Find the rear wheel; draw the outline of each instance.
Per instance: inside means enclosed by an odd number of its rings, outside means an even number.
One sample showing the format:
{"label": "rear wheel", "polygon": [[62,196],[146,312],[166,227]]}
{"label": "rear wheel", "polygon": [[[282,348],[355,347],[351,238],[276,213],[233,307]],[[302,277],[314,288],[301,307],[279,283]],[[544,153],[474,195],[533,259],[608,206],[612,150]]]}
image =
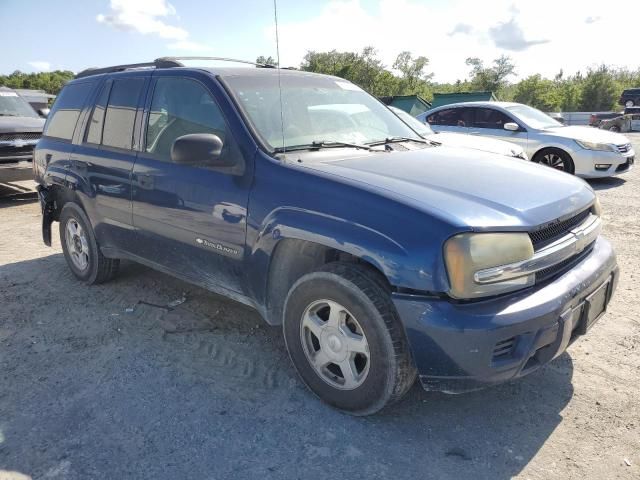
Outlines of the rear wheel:
{"label": "rear wheel", "polygon": [[619,126],[617,125],[613,125],[609,130],[613,132],[615,132],[619,133],[621,130]]}
{"label": "rear wheel", "polygon": [[391,301],[389,289],[376,273],[360,265],[344,263],[326,265],[322,270],[304,276],[296,282],[290,291],[286,301],[283,329],[287,348],[294,365],[303,381],[319,398],[336,408],[355,415],[373,414],[388,404],[400,399],[414,383],[416,374],[403,328]]}
{"label": "rear wheel", "polygon": [[65,258],[70,269],[78,279],[88,284],[98,284],[109,280],[116,275],[119,265],[119,260],[106,258],[101,252],[89,220],[83,210],[77,205],[73,203],[68,203],[63,207],[60,217],[60,239]]}
{"label": "rear wheel", "polygon": [[573,174],[575,170],[573,162],[568,153],[562,150],[554,148],[548,148],[540,151],[534,156],[533,161],[567,173]]}

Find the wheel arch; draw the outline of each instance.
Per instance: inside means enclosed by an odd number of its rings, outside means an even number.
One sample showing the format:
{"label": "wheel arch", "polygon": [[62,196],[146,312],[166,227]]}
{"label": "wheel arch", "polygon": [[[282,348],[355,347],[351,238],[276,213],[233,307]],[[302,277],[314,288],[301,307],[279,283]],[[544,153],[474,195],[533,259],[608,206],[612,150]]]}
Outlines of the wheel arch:
{"label": "wheel arch", "polygon": [[370,258],[365,258],[335,247],[312,241],[296,238],[284,238],[276,244],[271,256],[266,277],[264,317],[270,325],[281,325],[285,301],[291,287],[303,276],[319,269],[323,266],[334,262],[353,263],[359,264],[371,272],[391,289],[391,285],[379,265],[375,264]]}

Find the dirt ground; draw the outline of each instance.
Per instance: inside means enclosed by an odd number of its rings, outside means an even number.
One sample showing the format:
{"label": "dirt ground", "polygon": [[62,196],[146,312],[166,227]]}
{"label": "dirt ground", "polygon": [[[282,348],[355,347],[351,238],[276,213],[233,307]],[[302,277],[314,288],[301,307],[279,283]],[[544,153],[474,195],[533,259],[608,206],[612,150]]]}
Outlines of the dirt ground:
{"label": "dirt ground", "polygon": [[[636,293],[640,288],[640,168],[619,178],[594,182],[604,209],[605,233],[615,245],[622,273],[618,291],[606,316],[554,363],[519,381],[488,390],[457,396],[424,393],[417,385],[402,402],[370,418],[352,418],[326,407],[303,387],[290,364],[279,329],[266,326],[254,311],[165,275],[131,263],[124,263],[119,277],[107,285],[88,287],[76,281],[66,266],[57,237],[52,249],[41,244],[39,204],[22,198],[0,202],[0,479],[173,479],[325,478],[585,479],[640,479],[640,309]],[[186,301],[172,310],[152,305],[165,305],[186,295]],[[640,153],[640,134],[633,134],[636,150]]]}

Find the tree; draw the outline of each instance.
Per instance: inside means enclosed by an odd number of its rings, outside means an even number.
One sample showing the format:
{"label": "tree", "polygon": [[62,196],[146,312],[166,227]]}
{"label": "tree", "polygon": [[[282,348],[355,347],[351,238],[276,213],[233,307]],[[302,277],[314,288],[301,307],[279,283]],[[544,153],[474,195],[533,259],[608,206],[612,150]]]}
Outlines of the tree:
{"label": "tree", "polygon": [[266,57],[261,55],[256,58],[256,64],[273,65],[277,65],[277,61],[271,56]]}
{"label": "tree", "polygon": [[540,74],[535,74],[521,81],[515,86],[514,101],[526,104],[544,111],[555,111],[561,109],[561,99],[556,82],[551,80],[542,78]]}
{"label": "tree", "polygon": [[612,70],[604,64],[596,69],[589,69],[582,84],[582,93],[580,107],[582,111],[601,111],[615,108],[617,99],[622,90],[616,83]]}
{"label": "tree", "polygon": [[409,51],[402,51],[397,57],[393,65],[394,69],[400,71],[402,75],[400,82],[402,93],[407,94],[418,94],[423,92],[426,88],[434,73],[428,73],[425,71],[429,61],[428,57],[419,56],[414,59]]}
{"label": "tree", "polygon": [[472,85],[478,90],[498,92],[507,86],[508,82],[508,77],[515,75],[515,66],[510,57],[503,55],[493,61],[493,67],[485,67],[483,62],[478,57],[471,57],[466,59],[466,64],[471,67],[470,77]]}
{"label": "tree", "polygon": [[74,78],[75,74],[70,71],[63,71],[43,72],[27,74],[17,70],[7,76],[0,76],[0,86],[5,86],[12,88],[38,89],[53,94],[58,94],[64,84]]}

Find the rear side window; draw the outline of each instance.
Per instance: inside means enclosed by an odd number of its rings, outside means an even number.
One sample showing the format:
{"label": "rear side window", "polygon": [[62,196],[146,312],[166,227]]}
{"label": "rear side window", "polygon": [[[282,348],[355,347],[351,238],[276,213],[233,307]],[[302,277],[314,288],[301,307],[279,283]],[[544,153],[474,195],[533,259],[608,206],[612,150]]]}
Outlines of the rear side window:
{"label": "rear side window", "polygon": [[126,78],[128,79],[114,80],[104,117],[104,123],[102,135],[102,145],[125,149],[132,149],[134,127],[138,101],[144,85],[144,79],[140,78]]}
{"label": "rear side window", "polygon": [[68,140],[72,139],[75,127],[81,111],[90,92],[93,86],[92,83],[85,82],[83,83],[71,84],[64,87],[58,96],[52,108],[48,118],[44,132],[46,136]]}
{"label": "rear side window", "polygon": [[[148,121],[146,136],[146,151],[152,154],[161,160],[171,161],[171,148],[174,140],[183,135],[201,133],[211,133],[219,136],[223,143],[222,156],[238,154],[233,138],[228,133],[228,129],[221,111],[211,95],[204,86],[193,80],[177,77],[162,77],[157,80],[154,90]],[[198,166],[207,167],[203,164]]]}
{"label": "rear side window", "polygon": [[445,109],[435,113],[427,117],[427,122],[432,125],[452,126],[465,127],[469,126],[468,118],[468,109],[464,108],[453,108],[449,109]]}

